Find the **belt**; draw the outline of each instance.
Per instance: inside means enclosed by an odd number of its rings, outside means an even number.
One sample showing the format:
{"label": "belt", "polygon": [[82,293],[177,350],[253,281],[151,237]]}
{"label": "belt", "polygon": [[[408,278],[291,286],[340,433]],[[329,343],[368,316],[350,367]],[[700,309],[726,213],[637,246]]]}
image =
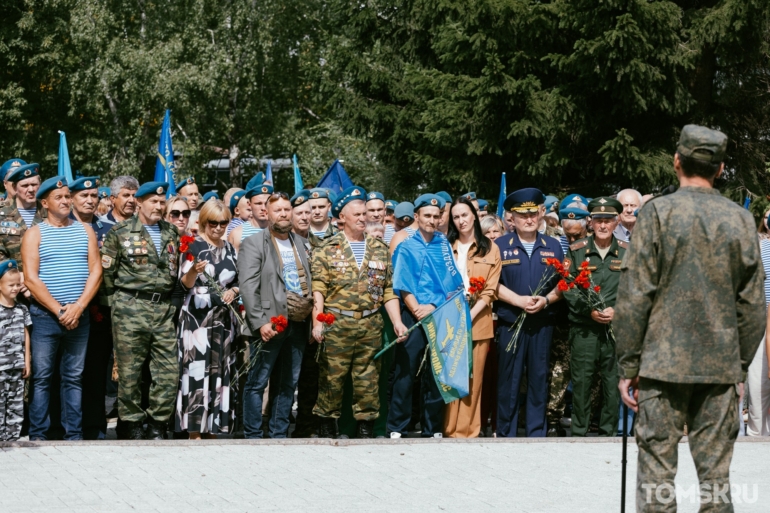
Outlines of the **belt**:
{"label": "belt", "polygon": [[134,298],[149,301],[153,303],[158,303],[167,301],[171,298],[172,294],[171,292],[164,293],[135,291],[121,288],[119,290],[128,295]]}
{"label": "belt", "polygon": [[377,313],[378,311],[377,309],[371,310],[365,310],[361,312],[357,311],[341,310],[336,308],[328,307],[327,308],[332,311],[349,317],[353,317],[354,319],[359,320],[370,316]]}

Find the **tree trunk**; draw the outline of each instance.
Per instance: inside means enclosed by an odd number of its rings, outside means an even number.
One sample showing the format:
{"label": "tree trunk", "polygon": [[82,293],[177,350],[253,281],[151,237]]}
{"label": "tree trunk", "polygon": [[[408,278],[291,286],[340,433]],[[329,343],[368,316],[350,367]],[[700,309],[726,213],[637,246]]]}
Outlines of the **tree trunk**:
{"label": "tree trunk", "polygon": [[239,164],[240,156],[240,152],[239,148],[237,144],[234,144],[230,147],[229,154],[230,182],[232,187],[241,187],[241,176]]}

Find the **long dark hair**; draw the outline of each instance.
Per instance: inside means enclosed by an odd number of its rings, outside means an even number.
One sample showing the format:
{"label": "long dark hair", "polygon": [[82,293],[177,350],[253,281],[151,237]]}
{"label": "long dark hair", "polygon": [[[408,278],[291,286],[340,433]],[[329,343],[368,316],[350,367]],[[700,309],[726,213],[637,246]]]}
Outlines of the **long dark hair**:
{"label": "long dark hair", "polygon": [[448,233],[447,236],[449,241],[453,244],[459,237],[459,231],[455,225],[451,211],[451,208],[459,204],[463,204],[468,206],[474,217],[474,235],[478,251],[478,255],[483,257],[487,255],[491,249],[492,242],[483,234],[477,212],[471,201],[462,196],[460,196],[453,201],[450,208],[449,217]]}

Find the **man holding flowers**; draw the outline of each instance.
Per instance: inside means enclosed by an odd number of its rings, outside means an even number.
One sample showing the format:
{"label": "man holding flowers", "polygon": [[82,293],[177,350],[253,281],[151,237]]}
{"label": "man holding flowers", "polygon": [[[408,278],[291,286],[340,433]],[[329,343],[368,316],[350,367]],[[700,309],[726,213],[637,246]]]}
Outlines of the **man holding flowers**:
{"label": "man holding flowers", "polygon": [[591,416],[591,387],[594,375],[598,373],[601,381],[602,394],[602,407],[599,426],[599,436],[615,436],[618,423],[618,407],[620,399],[616,384],[618,379],[615,346],[611,328],[622,262],[628,243],[617,239],[613,234],[618,222],[618,215],[623,209],[622,204],[615,199],[607,197],[594,198],[588,205],[593,235],[571,243],[567,257],[564,261],[564,269],[569,273],[569,278],[560,282],[566,300],[569,305],[571,359],[570,364],[573,387],[572,436],[587,436]]}

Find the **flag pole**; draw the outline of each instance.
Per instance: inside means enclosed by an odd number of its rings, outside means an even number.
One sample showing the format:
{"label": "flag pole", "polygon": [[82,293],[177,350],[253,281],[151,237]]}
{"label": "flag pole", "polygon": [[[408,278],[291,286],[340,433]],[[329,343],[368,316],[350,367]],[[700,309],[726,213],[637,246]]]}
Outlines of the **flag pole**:
{"label": "flag pole", "polygon": [[628,437],[627,433],[628,413],[628,405],[623,401],[623,424],[622,457],[622,472],[621,495],[621,513],[625,513],[626,482],[627,462],[627,441]]}

